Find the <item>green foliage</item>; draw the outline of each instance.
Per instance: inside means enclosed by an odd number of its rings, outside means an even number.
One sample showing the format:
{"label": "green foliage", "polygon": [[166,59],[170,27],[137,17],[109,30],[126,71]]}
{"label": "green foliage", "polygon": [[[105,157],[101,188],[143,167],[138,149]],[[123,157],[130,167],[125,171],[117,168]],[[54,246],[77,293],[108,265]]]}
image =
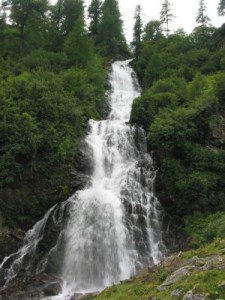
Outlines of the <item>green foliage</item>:
{"label": "green foliage", "polygon": [[84,28],[84,24],[82,19],[81,19],[77,21],[76,25],[69,35],[68,36],[65,42],[64,49],[64,50],[68,57],[68,59],[71,65],[74,65],[80,67],[86,67],[90,60],[93,55],[93,49],[92,44]]}
{"label": "green foliage", "polygon": [[223,71],[224,49],[216,47],[223,42],[223,28],[216,30],[206,26],[196,28],[192,34],[188,36],[184,32],[180,31],[166,38],[159,34],[157,40],[153,34],[154,24],[150,24],[142,43],[142,50],[135,66],[143,85],[145,89],[143,95],[134,101],[131,116],[131,122],[136,123],[144,127],[147,132],[149,148],[153,150],[159,167],[156,180],[156,191],[168,211],[172,214],[185,215],[211,212],[224,209],[225,187],[223,180],[225,155],[224,122],[225,79]]}
{"label": "green foliage", "polygon": [[198,12],[196,17],[196,21],[197,23],[202,25],[203,26],[207,26],[208,22],[209,24],[210,19],[206,14],[206,7],[205,2],[204,0],[200,0],[199,3],[199,7]]}
{"label": "green foliage", "polygon": [[220,16],[224,16],[225,14],[225,1],[224,0],[220,0],[219,2],[218,9],[218,15]]}
{"label": "green foliage", "polygon": [[206,215],[202,216],[188,217],[185,219],[186,225],[185,229],[187,233],[191,236],[192,240],[191,241],[191,245],[196,248],[197,247],[201,247],[201,246],[213,241],[214,239],[218,239],[219,238],[224,239],[225,237],[225,216],[224,212],[218,212],[218,213]]}
{"label": "green foliage", "polygon": [[[205,297],[209,297],[212,299],[224,299],[225,294],[223,289],[218,286],[223,282],[225,274],[223,269],[224,259],[224,248],[225,244],[224,240],[216,240],[215,242],[195,250],[185,252],[184,251],[180,257],[174,256],[169,258],[173,261],[168,265],[168,260],[165,262],[156,266],[142,270],[139,274],[135,276],[128,282],[126,281],[105,290],[96,297],[97,300],[146,300],[156,298],[156,299],[171,300],[175,298],[170,294],[175,290],[182,290],[184,295],[189,291],[194,291],[193,294],[200,294]],[[190,264],[190,259],[196,259],[196,255],[201,267],[205,265],[208,267],[207,262],[208,260],[211,266],[211,261],[215,260],[212,264],[212,268],[208,268],[205,269],[198,266],[191,268],[189,276],[185,276],[175,283],[168,286],[163,291],[159,291],[158,287],[171,273],[181,268]],[[179,298],[179,299],[183,298],[183,295]]]}
{"label": "green foliage", "polygon": [[151,123],[155,117],[162,109],[167,107],[171,109],[176,108],[179,101],[182,102],[182,99],[185,93],[186,85],[185,81],[181,79],[163,79],[165,80],[160,80],[155,83],[151,88],[144,93],[142,97],[139,98],[134,101],[133,107],[131,115],[131,121],[138,124],[143,125],[146,130],[148,129],[149,123]]}
{"label": "green foliage", "polygon": [[31,0],[27,1],[17,0],[10,0],[6,3],[8,3],[10,7],[10,18],[12,22],[13,26],[17,27],[19,34],[19,42],[17,46],[17,51],[21,54],[30,50],[31,48],[39,46],[43,44],[46,38],[45,33],[45,15],[47,11],[48,5],[48,0]]}
{"label": "green foliage", "polygon": [[169,23],[172,22],[172,21],[174,17],[174,15],[173,15],[171,7],[172,7],[171,3],[167,0],[165,0],[162,5],[161,13],[160,18],[161,23],[165,25],[166,26],[165,29],[164,29],[168,37],[170,31],[169,27]]}
{"label": "green foliage", "polygon": [[80,22],[80,19],[83,19],[84,15],[84,4],[83,0],[63,0],[62,6],[63,5],[62,13],[63,17],[62,28],[62,32],[64,36],[66,36],[72,32],[76,26],[77,22]]}
{"label": "green foliage", "polygon": [[101,21],[99,27],[99,33],[97,43],[99,46],[100,52],[109,57],[115,56],[120,54],[123,55],[128,55],[128,50],[123,32],[123,23],[121,19],[118,2],[117,0],[105,0],[102,7],[102,16]]}
{"label": "green foliage", "polygon": [[[107,61],[105,57],[100,57],[93,44],[92,36],[86,30],[84,16],[84,0],[58,0],[54,5],[46,0],[11,0],[4,1],[3,16],[0,21],[0,172],[0,204],[2,213],[7,223],[11,226],[29,225],[43,214],[45,210],[57,202],[65,199],[71,193],[72,186],[70,173],[76,164],[78,145],[86,134],[88,118],[99,119],[105,111],[105,65]],[[111,14],[111,24],[114,52],[111,57],[125,52],[127,48],[122,31],[122,23],[117,2],[113,3],[109,2],[104,8]],[[92,20],[91,25],[99,25],[103,22],[100,7],[101,1],[93,1],[89,11]],[[106,54],[106,48],[111,49],[102,35],[101,43],[107,46],[100,52]],[[113,21],[119,21],[116,26]]]}
{"label": "green foliage", "polygon": [[134,15],[135,22],[133,30],[134,30],[133,35],[133,39],[132,44],[134,48],[135,59],[138,59],[140,53],[141,47],[141,41],[143,30],[143,23],[141,17],[141,6],[139,5],[138,4],[135,10],[135,17]]}
{"label": "green foliage", "polygon": [[146,26],[144,31],[144,35],[143,39],[146,41],[151,41],[158,40],[163,37],[162,32],[161,25],[160,21],[157,21],[156,20],[148,22]]}
{"label": "green foliage", "polygon": [[95,39],[97,38],[99,31],[99,25],[101,20],[102,10],[102,2],[99,0],[92,0],[90,5],[88,9],[88,13],[90,20],[89,31],[92,37]]}

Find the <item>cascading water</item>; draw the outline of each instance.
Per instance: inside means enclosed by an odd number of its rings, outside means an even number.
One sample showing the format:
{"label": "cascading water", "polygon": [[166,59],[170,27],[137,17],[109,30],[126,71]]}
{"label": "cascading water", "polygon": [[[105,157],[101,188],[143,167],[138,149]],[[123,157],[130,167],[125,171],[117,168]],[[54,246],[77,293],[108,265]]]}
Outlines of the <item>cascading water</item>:
{"label": "cascading water", "polygon": [[[147,153],[145,137],[142,129],[132,127],[127,124],[129,117],[133,100],[141,94],[134,72],[129,66],[129,61],[113,63],[110,78],[110,82],[112,89],[109,97],[111,108],[111,112],[107,120],[99,121],[90,120],[90,131],[86,139],[87,143],[93,154],[94,169],[90,185],[86,189],[79,191],[64,203],[51,209],[42,220],[37,223],[32,230],[27,233],[24,245],[18,252],[4,259],[0,267],[5,269],[6,279],[6,284],[22,270],[39,273],[50,268],[53,261],[61,258],[57,265],[57,275],[63,279],[63,293],[56,299],[65,299],[77,292],[87,292],[101,290],[105,287],[130,277],[139,269],[147,265],[160,262],[165,252],[165,248],[162,239],[160,216],[161,212],[161,207],[153,192],[153,186],[155,174],[151,158]],[[40,243],[44,239],[46,223],[50,223],[52,227],[60,228],[60,232],[57,236],[55,245],[52,245],[50,250],[37,260],[36,254]]]}

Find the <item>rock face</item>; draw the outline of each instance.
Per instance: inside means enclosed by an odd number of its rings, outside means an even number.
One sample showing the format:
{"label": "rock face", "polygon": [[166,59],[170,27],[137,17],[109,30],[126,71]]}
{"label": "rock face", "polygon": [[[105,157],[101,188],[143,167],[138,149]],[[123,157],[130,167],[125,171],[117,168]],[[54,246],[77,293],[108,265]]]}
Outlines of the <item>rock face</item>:
{"label": "rock face", "polygon": [[46,287],[44,287],[43,291],[45,296],[55,296],[59,294],[61,291],[62,293],[62,287],[60,282],[58,281],[54,281],[56,282],[52,282],[46,285]]}
{"label": "rock face", "polygon": [[9,283],[6,289],[0,290],[0,300],[23,300],[27,299],[32,300],[39,300],[45,297],[50,296],[54,296],[60,293],[62,289],[62,283],[61,279],[51,276],[45,273],[43,273],[33,277],[23,278],[17,278]]}
{"label": "rock face", "polygon": [[24,241],[23,240],[25,236],[25,233],[22,229],[18,228],[15,229],[10,232],[10,234],[11,236],[20,241]]}

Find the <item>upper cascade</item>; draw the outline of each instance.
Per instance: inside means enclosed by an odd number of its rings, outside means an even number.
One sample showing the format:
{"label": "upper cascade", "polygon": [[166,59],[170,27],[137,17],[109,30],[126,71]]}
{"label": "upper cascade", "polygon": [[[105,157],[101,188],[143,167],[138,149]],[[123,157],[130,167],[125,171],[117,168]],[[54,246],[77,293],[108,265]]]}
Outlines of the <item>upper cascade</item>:
{"label": "upper cascade", "polygon": [[[127,61],[114,61],[110,75],[110,86],[109,99],[111,110],[107,120],[99,121],[90,120],[90,131],[86,138],[86,143],[92,154],[93,172],[91,180],[85,189],[77,192],[66,201],[51,208],[41,220],[27,233],[23,247],[15,253],[4,259],[0,266],[5,271],[6,285],[14,278],[19,275],[28,276],[46,271],[62,279],[62,293],[53,299],[69,299],[76,293],[83,293],[97,291],[130,277],[143,267],[158,263],[163,257],[166,251],[162,237],[161,222],[162,210],[159,202],[154,194],[153,187],[156,172],[151,158],[147,152],[146,140],[144,132],[141,128],[131,127],[128,123],[132,104],[134,99],[140,95],[140,89],[135,74]],[[55,242],[47,249],[42,245],[49,236],[49,232],[58,232],[55,237]]]}
{"label": "upper cascade", "polygon": [[129,66],[129,62],[132,60],[128,60],[123,62],[117,60],[112,66],[112,70],[110,78],[110,81],[112,89],[110,98],[111,110],[109,117],[109,120],[114,120],[129,121],[133,100],[140,95],[140,88],[136,79],[134,71]]}

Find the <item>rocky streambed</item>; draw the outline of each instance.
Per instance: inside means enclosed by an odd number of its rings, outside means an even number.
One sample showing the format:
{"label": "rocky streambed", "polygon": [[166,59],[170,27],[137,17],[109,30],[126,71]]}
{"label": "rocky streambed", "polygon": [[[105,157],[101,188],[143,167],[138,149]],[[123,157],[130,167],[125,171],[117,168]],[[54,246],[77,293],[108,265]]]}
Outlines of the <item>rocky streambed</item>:
{"label": "rocky streambed", "polygon": [[[217,240],[212,243],[201,248],[178,253],[165,258],[160,264],[142,269],[135,277],[108,288],[101,293],[87,294],[76,294],[72,296],[70,300],[89,300],[93,299],[98,300],[167,300],[171,299],[190,300],[225,300],[225,240]],[[6,288],[0,290],[0,300],[37,300],[56,295],[60,293],[62,288],[62,280],[47,273],[42,273],[38,275],[25,278],[22,276],[12,280]]]}

